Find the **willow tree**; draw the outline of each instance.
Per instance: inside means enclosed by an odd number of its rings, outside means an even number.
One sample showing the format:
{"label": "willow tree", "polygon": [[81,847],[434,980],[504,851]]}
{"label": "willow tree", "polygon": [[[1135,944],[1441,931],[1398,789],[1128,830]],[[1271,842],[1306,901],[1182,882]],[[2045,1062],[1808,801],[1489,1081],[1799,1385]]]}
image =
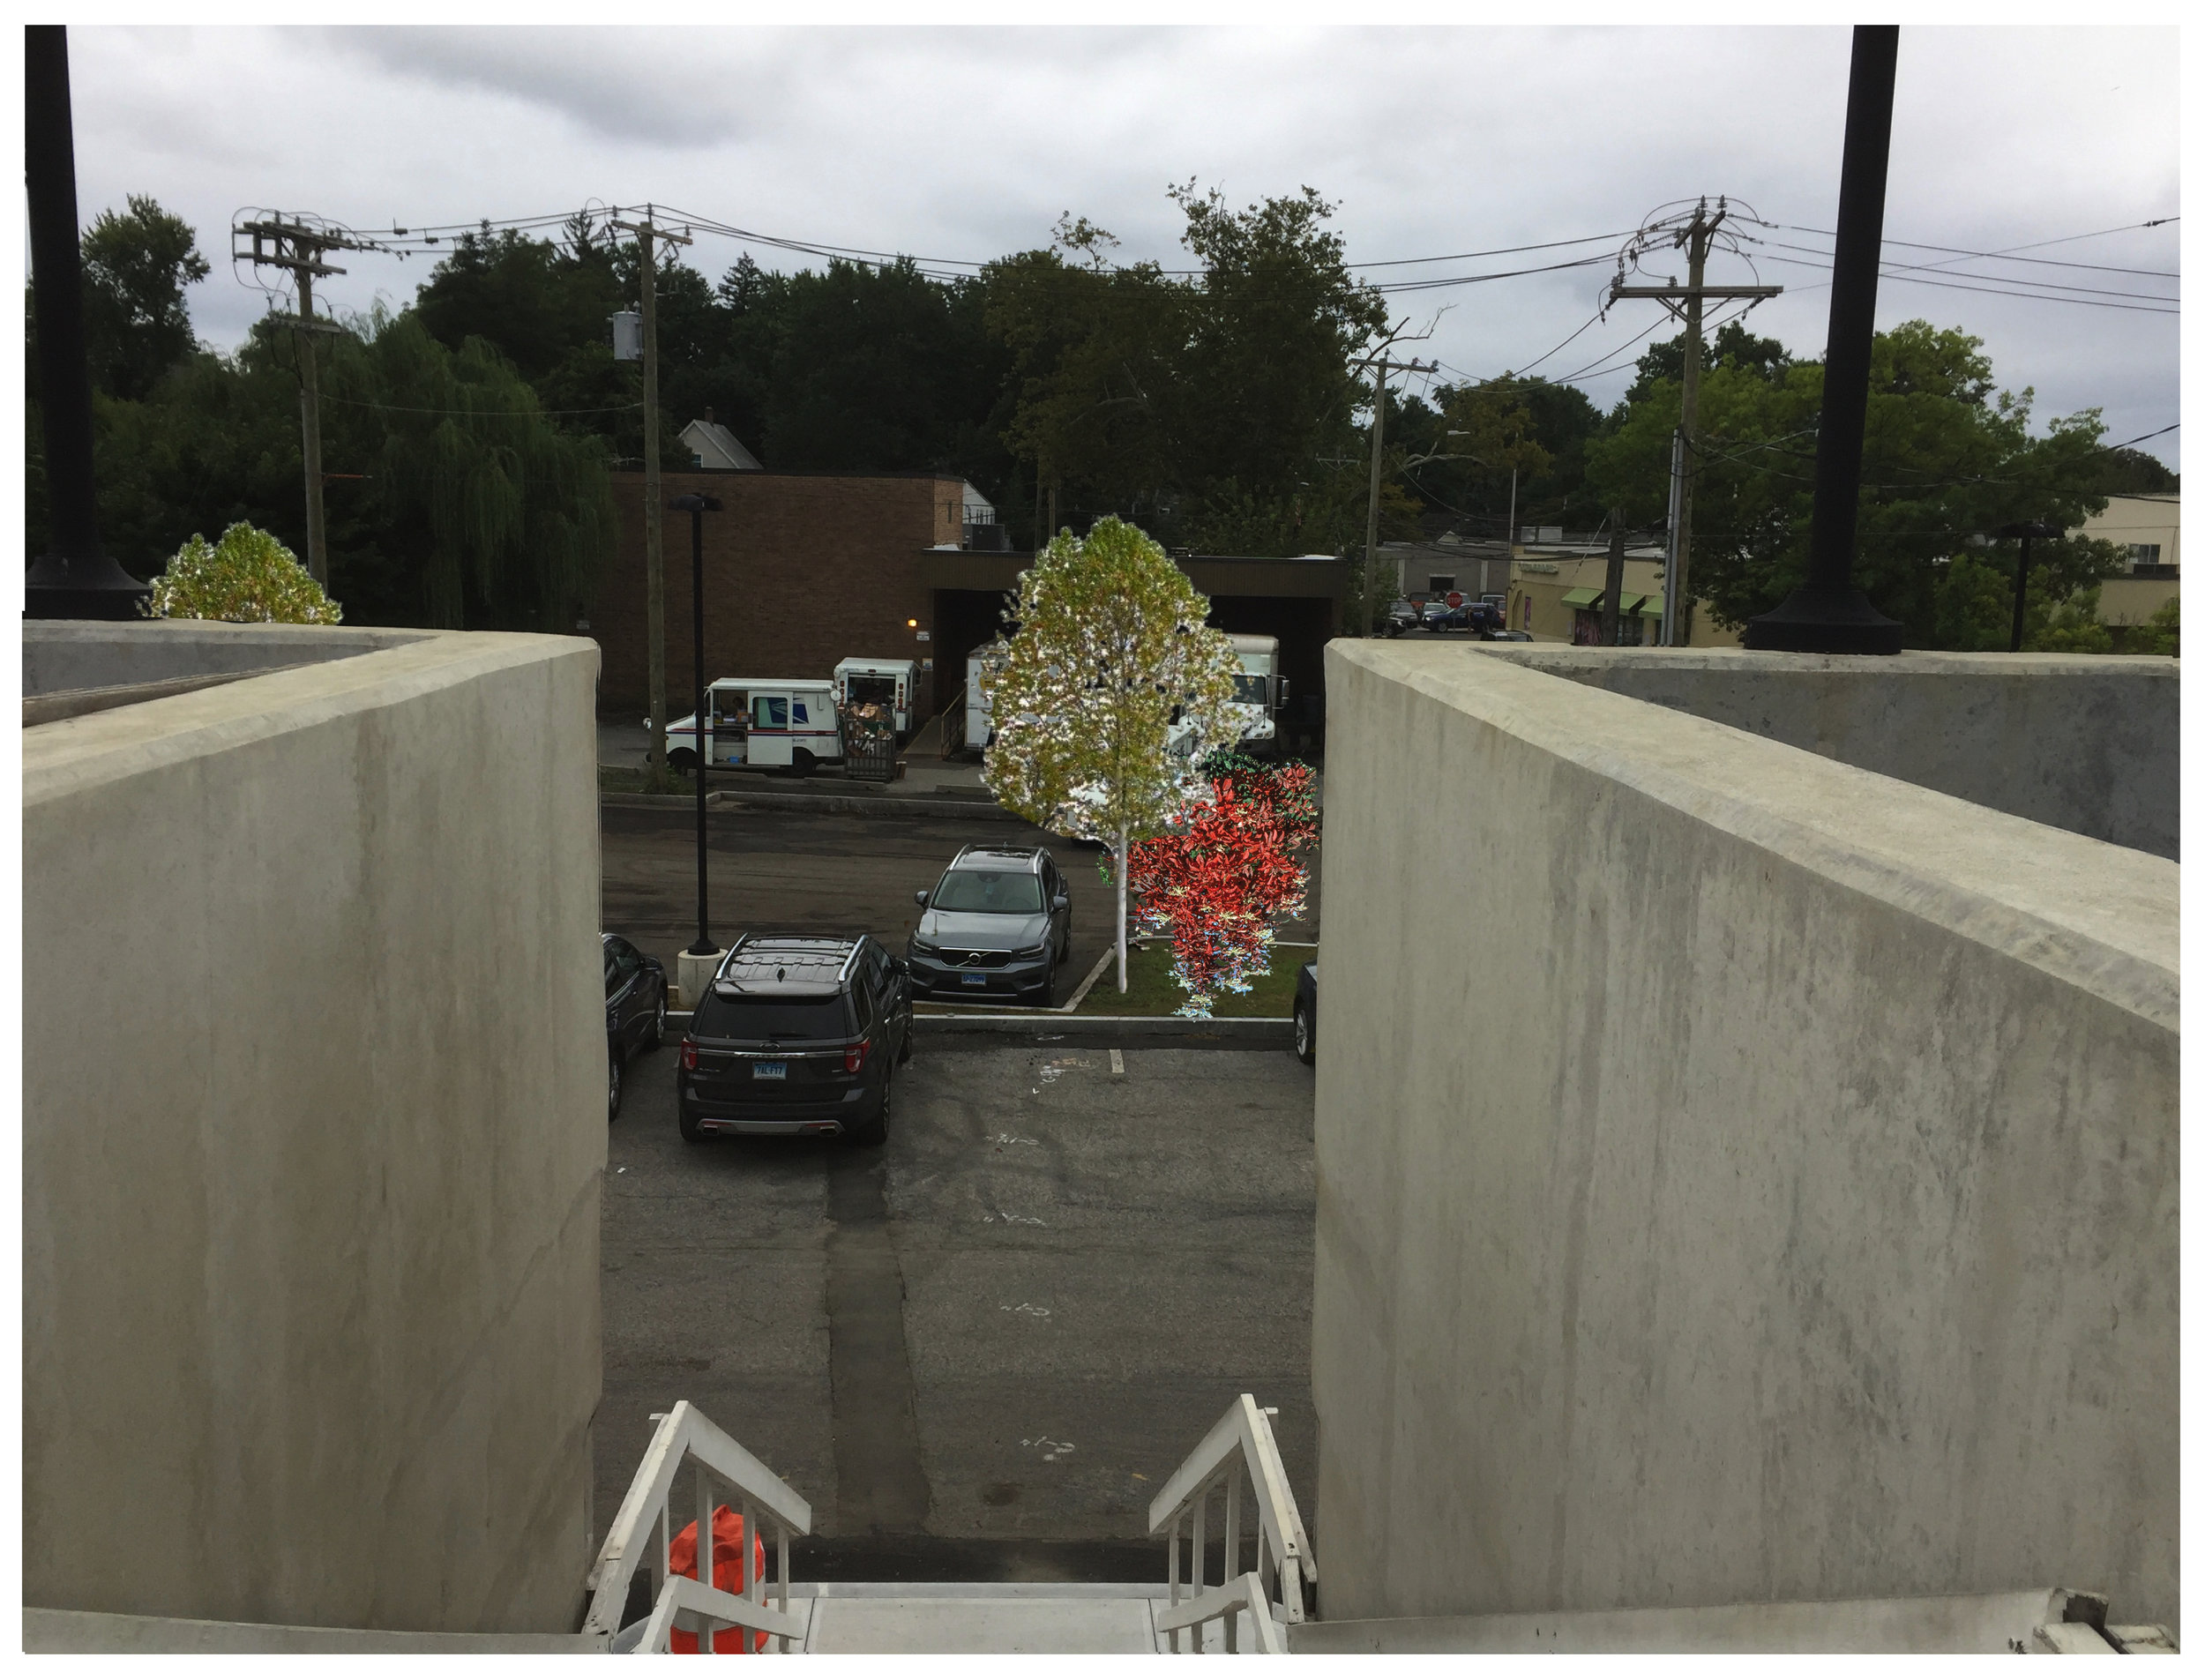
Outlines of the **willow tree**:
{"label": "willow tree", "polygon": [[1105,517],[1082,538],[1062,531],[1020,576],[1016,602],[1005,616],[1018,624],[991,695],[996,736],[985,753],[983,779],[1003,804],[1049,832],[1095,840],[1111,847],[1117,891],[1116,948],[1118,989],[1126,989],[1126,862],[1132,842],[1161,833],[1184,810],[1206,748],[1232,742],[1237,733],[1231,702],[1238,664],[1227,636],[1205,627],[1209,605],[1158,545],[1135,526]]}
{"label": "willow tree", "polygon": [[357,462],[362,471],[361,518],[416,586],[422,616],[437,626],[565,630],[585,609],[617,536],[607,447],[600,437],[562,429],[498,349],[472,338],[454,352],[431,337],[415,317],[377,314],[354,322],[355,336],[339,341],[323,385],[326,459]]}

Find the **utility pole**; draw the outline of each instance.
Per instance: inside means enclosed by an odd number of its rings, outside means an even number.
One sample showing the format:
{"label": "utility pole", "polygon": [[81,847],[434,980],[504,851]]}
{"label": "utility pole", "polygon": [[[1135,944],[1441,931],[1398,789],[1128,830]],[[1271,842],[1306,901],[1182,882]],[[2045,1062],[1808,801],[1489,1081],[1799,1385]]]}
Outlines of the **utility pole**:
{"label": "utility pole", "polygon": [[2050,522],[2031,521],[2006,525],[1995,534],[2001,538],[2020,540],[2020,548],[2015,573],[2013,615],[2009,651],[2020,653],[2025,630],[2027,588],[2031,559],[2031,540],[2056,540],[2063,534],[2061,527]]}
{"label": "utility pole", "polygon": [[[656,227],[652,207],[647,205],[640,221],[610,220],[609,227],[636,235],[639,251],[639,308],[642,336],[647,617],[647,643],[652,738],[648,764],[662,772],[667,765],[667,710],[662,495],[658,394],[658,356],[655,327],[655,245],[660,241],[676,245],[691,245],[691,238]],[[697,721],[701,744],[703,723]]]}
{"label": "utility pole", "polygon": [[1807,579],[1784,602],[1748,622],[1742,641],[1750,649],[1894,656],[1903,648],[1903,625],[1880,613],[1852,581],[1873,325],[1880,267],[1899,32],[1897,26],[1857,26],[1853,31],[1821,410],[1818,427]]}
{"label": "utility pole", "polygon": [[1622,591],[1625,568],[1625,533],[1621,509],[1611,509],[1608,517],[1611,525],[1602,610],[1602,646],[1611,647],[1618,646],[1619,632],[1619,601]]}
{"label": "utility pole", "polygon": [[[275,267],[289,272],[295,280],[298,305],[295,314],[272,312],[271,318],[295,327],[301,380],[301,415],[307,519],[307,570],[325,590],[329,585],[324,510],[324,477],[318,413],[318,356],[314,341],[316,334],[341,332],[336,323],[313,315],[312,283],[315,276],[343,274],[346,271],[321,260],[326,250],[373,249],[346,233],[308,224],[303,219],[288,221],[279,213],[271,218],[242,222],[233,227],[234,255],[246,257],[257,267]],[[250,251],[236,250],[235,240],[250,238]]]}
{"label": "utility pole", "polygon": [[1374,369],[1374,406],[1371,460],[1371,483],[1360,605],[1358,634],[1366,638],[1371,634],[1372,620],[1372,590],[1376,581],[1379,518],[1382,476],[1382,462],[1387,371],[1437,371],[1437,363],[1396,362],[1383,353],[1351,365]]}
{"label": "utility pole", "polygon": [[[1679,615],[1687,609],[1692,499],[1697,454],[1696,414],[1700,373],[1703,306],[1707,300],[1764,299],[1781,294],[1782,287],[1766,286],[1708,287],[1705,283],[1705,264],[1716,231],[1730,214],[1726,200],[1721,198],[1711,216],[1703,198],[1687,225],[1676,232],[1671,243],[1687,250],[1688,278],[1686,286],[1641,287],[1624,285],[1620,269],[1610,294],[1610,302],[1628,298],[1658,299],[1684,322],[1681,418],[1684,467],[1674,489],[1675,509],[1667,591]],[[1663,645],[1676,644],[1676,617],[1665,615],[1663,628]]]}

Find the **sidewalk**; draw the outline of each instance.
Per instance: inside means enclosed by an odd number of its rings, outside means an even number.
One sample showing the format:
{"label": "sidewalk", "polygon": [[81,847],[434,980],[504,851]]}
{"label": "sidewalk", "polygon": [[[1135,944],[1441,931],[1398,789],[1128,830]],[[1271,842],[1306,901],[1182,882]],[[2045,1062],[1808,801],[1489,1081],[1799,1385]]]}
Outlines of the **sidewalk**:
{"label": "sidewalk", "polygon": [[[964,800],[990,804],[995,803],[983,782],[977,761],[941,761],[931,753],[921,754],[908,747],[903,750],[904,776],[885,784],[846,778],[839,766],[824,766],[804,779],[784,773],[716,768],[710,773],[709,790],[732,794],[768,793],[802,797],[854,796],[872,799]],[[598,725],[598,763],[602,767],[642,769],[647,763],[649,734],[639,725],[617,724],[601,720]]]}

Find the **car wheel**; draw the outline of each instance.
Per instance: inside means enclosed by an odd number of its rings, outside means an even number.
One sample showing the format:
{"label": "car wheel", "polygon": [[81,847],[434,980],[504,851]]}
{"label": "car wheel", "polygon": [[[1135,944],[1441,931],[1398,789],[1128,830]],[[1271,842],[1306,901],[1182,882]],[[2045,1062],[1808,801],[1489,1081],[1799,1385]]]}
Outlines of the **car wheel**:
{"label": "car wheel", "polygon": [[908,1063],[913,1054],[913,1022],[907,1019],[903,1035],[896,1059],[898,1066]]}
{"label": "car wheel", "polygon": [[807,778],[812,773],[816,762],[813,755],[808,750],[796,749],[792,754],[792,773],[798,778]]}
{"label": "car wheel", "polygon": [[670,768],[685,773],[694,769],[698,761],[696,753],[689,748],[669,749],[668,756],[668,764]]}
{"label": "car wheel", "polygon": [[1057,969],[1057,961],[1053,954],[1033,1000],[1038,1006],[1045,1008],[1052,1006]]}
{"label": "car wheel", "polygon": [[863,1146],[879,1146],[886,1141],[891,1125],[893,1079],[892,1072],[885,1071],[877,1113],[867,1123],[853,1129],[848,1135],[851,1142]]}
{"label": "car wheel", "polygon": [[647,1042],[647,1048],[656,1049],[663,1044],[668,1019],[668,999],[665,987],[662,983],[652,1027]]}
{"label": "car wheel", "polygon": [[1293,1011],[1293,1034],[1295,1054],[1306,1064],[1313,1064],[1315,1054],[1313,1027],[1307,1007],[1297,1002]]}
{"label": "car wheel", "polygon": [[608,1042],[608,1085],[609,1124],[617,1119],[620,1109],[623,1088],[623,1058],[617,1044]]}
{"label": "car wheel", "polygon": [[680,1134],[685,1142],[691,1144],[700,1143],[703,1137],[698,1120],[685,1104],[679,1106],[678,1121]]}

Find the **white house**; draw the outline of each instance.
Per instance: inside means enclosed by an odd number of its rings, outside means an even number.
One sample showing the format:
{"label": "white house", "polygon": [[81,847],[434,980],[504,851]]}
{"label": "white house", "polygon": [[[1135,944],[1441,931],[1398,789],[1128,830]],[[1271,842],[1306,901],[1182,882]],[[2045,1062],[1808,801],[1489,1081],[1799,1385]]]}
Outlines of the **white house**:
{"label": "white house", "polygon": [[691,422],[681,430],[680,437],[691,451],[696,465],[704,469],[762,471],[761,464],[726,427],[713,421],[711,409],[707,408],[702,419]]}

